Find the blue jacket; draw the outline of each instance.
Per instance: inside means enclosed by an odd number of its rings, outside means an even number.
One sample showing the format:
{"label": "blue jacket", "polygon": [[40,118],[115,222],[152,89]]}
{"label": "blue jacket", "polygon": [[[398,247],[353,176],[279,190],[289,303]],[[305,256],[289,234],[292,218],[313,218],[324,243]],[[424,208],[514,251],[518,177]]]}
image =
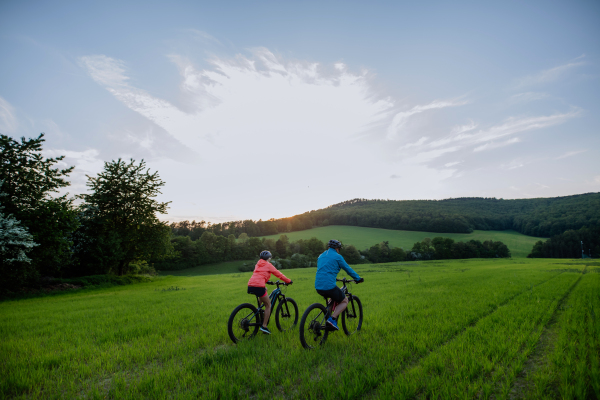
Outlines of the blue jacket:
{"label": "blue jacket", "polygon": [[336,278],[341,269],[343,269],[353,278],[357,280],[360,279],[359,275],[346,263],[344,259],[335,249],[330,248],[319,256],[317,263],[317,270],[315,282],[315,289],[320,290],[328,290],[333,289],[336,285]]}

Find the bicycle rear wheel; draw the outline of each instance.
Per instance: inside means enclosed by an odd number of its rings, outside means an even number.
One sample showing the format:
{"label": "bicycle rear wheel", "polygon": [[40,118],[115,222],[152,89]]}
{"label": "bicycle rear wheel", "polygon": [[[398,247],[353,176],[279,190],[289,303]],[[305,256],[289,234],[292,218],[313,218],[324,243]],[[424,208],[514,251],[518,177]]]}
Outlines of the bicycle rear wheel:
{"label": "bicycle rear wheel", "polygon": [[360,330],[362,326],[363,316],[363,311],[362,304],[360,300],[357,296],[352,296],[352,298],[348,303],[347,307],[342,313],[342,326],[345,334],[349,336],[356,332]]}
{"label": "bicycle rear wheel", "polygon": [[300,324],[300,339],[302,346],[306,349],[313,349],[325,343],[329,332],[326,325],[326,321],[328,316],[327,308],[323,305],[319,303],[314,303],[307,308],[302,317]]}
{"label": "bicycle rear wheel", "polygon": [[278,329],[282,332],[288,331],[294,328],[298,321],[298,307],[296,302],[291,298],[287,297],[280,302],[277,307],[276,312],[276,324]]}
{"label": "bicycle rear wheel", "polygon": [[[253,305],[249,303],[244,303],[235,308],[230,317],[228,323],[228,332],[231,339],[234,343],[251,338],[256,335],[259,328],[260,320],[257,316],[257,308]],[[258,325],[251,326],[250,323],[255,323]]]}

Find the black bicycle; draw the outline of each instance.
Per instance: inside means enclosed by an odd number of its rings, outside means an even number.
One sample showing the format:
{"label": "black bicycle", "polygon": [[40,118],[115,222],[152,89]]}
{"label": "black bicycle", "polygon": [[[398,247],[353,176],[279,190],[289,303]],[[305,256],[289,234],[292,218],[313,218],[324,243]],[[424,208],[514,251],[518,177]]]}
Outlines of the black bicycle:
{"label": "black bicycle", "polygon": [[[327,319],[332,315],[332,303],[331,299],[325,297],[325,305],[318,303],[314,303],[307,308],[302,317],[300,324],[300,340],[304,349],[312,349],[320,345],[324,344],[330,331],[336,330],[327,326]],[[363,318],[363,310],[361,301],[358,297],[350,293],[350,288],[349,284],[357,281],[344,278],[340,279],[335,280],[343,283],[342,290],[348,299],[348,303],[347,307],[341,314],[341,321],[342,327],[346,335],[350,336],[361,329]]]}
{"label": "black bicycle", "polygon": [[[240,305],[235,308],[230,317],[228,323],[228,332],[230,337],[234,343],[254,337],[264,320],[264,304],[260,304],[257,296],[257,307],[249,303],[245,303]],[[289,331],[295,327],[298,321],[298,307],[296,302],[292,298],[286,297],[279,286],[287,287],[287,284],[278,280],[277,282],[268,281],[267,284],[272,285],[277,285],[277,287],[270,295],[272,310],[275,309],[275,319],[277,327],[281,332]],[[277,300],[279,300],[279,304],[277,306]],[[268,324],[272,318],[269,318]]]}

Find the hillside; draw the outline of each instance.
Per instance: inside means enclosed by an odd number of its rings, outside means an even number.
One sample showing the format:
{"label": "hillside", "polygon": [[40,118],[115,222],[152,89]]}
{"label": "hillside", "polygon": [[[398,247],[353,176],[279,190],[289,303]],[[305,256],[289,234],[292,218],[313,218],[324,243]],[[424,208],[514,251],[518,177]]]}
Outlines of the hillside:
{"label": "hillside", "polygon": [[[512,230],[502,231],[486,231],[476,230],[469,234],[453,233],[443,233],[393,230],[350,226],[327,226],[301,231],[285,233],[291,241],[316,237],[325,242],[331,239],[338,239],[347,245],[353,245],[362,251],[377,243],[384,241],[389,241],[390,247],[401,247],[406,250],[411,249],[414,243],[422,241],[426,237],[432,238],[437,236],[448,237],[456,241],[478,240],[483,241],[487,240],[500,241],[507,245],[513,257],[526,257],[531,251],[534,245],[540,238],[523,235]],[[280,234],[264,236],[266,238],[278,239]]]}
{"label": "hillside", "polygon": [[585,227],[591,228],[600,227],[600,193],[589,193],[563,197],[507,200],[492,198],[460,198],[440,200],[377,200],[355,199],[290,217],[263,221],[244,220],[213,224],[202,221],[181,221],[170,225],[174,236],[188,236],[194,241],[207,231],[223,236],[246,234],[251,237],[273,235],[293,232],[331,225],[355,226],[396,230],[445,233],[459,233],[466,234],[476,231],[495,231],[512,230],[529,236],[545,238],[560,234],[570,229],[576,230]]}
{"label": "hillside", "polygon": [[416,231],[459,233],[467,233],[473,230],[504,230],[511,229],[530,236],[548,237],[562,233],[568,229],[578,229],[584,226],[596,226],[600,224],[600,192],[562,197],[508,200],[491,198],[461,198],[441,200],[420,200],[408,201],[355,199],[334,205],[327,208],[306,213],[294,218],[308,218],[313,221],[313,225],[347,225]]}

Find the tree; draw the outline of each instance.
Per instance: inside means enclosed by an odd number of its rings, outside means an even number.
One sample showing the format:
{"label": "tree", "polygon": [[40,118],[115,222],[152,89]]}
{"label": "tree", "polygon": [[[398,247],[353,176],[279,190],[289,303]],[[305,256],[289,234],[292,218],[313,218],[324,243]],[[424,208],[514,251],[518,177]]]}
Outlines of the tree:
{"label": "tree", "polygon": [[150,173],[143,159],[138,165],[133,159],[128,163],[118,158],[118,161],[105,162],[103,172],[99,173],[97,177],[88,177],[87,185],[93,193],[80,195],[86,205],[96,209],[96,218],[100,220],[104,228],[102,234],[116,234],[119,245],[116,264],[111,266],[120,275],[125,273],[130,263],[135,260],[145,260],[161,258],[170,252],[169,228],[166,224],[159,221],[156,214],[165,214],[168,207],[168,202],[159,202],[154,198],[161,193],[160,189],[164,184],[157,172]]}
{"label": "tree", "polygon": [[48,275],[61,274],[61,268],[70,262],[71,252],[71,234],[77,227],[76,214],[72,206],[72,201],[65,195],[58,197],[54,194],[61,188],[66,187],[70,185],[66,179],[74,167],[62,169],[54,167],[65,157],[47,158],[42,157],[43,133],[36,138],[26,139],[22,137],[20,142],[5,135],[0,135],[0,180],[3,181],[2,190],[6,195],[2,201],[7,215],[11,215],[25,227],[39,245],[30,251],[31,264],[39,273]]}
{"label": "tree", "polygon": [[2,277],[0,285],[0,292],[12,289],[20,286],[32,278],[36,276],[36,271],[31,265],[31,259],[25,254],[29,252],[37,245],[33,240],[33,236],[11,215],[5,216],[2,212],[3,207],[0,205],[0,273]]}
{"label": "tree", "polygon": [[356,247],[352,245],[347,245],[349,246],[343,246],[341,250],[340,249],[340,254],[344,257],[345,261],[349,264],[358,264],[362,262],[363,262],[362,256],[356,248]]}

